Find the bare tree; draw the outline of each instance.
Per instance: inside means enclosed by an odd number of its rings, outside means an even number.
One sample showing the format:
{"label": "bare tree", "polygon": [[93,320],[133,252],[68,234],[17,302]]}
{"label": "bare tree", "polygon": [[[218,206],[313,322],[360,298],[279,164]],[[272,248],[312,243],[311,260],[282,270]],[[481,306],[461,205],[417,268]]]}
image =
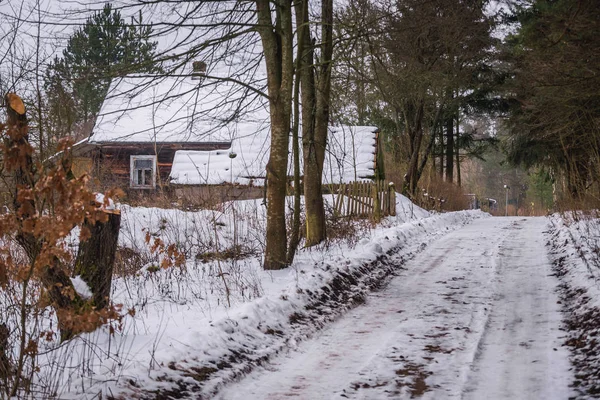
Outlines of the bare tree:
{"label": "bare tree", "polygon": [[316,37],[311,34],[309,12],[310,6],[308,0],[296,2],[296,19],[299,30],[299,39],[302,51],[297,73],[300,77],[302,100],[302,135],[304,170],[304,189],[306,209],[306,246],[313,246],[323,241],[326,237],[325,212],[322,191],[322,178],[330,117],[331,82],[333,47],[333,0],[321,0],[321,8],[318,23],[320,30],[320,43],[316,43]]}
{"label": "bare tree", "polygon": [[[417,186],[437,140],[439,149],[442,141],[438,139],[442,123],[447,133],[454,134],[453,125],[450,120],[455,118],[458,98],[455,94],[459,88],[465,92],[475,84],[472,78],[478,66],[487,56],[491,46],[489,37],[491,20],[482,14],[486,1],[468,1],[455,4],[442,1],[419,2],[408,0],[371,2],[363,0],[351,1],[340,15],[342,26],[347,32],[341,56],[345,68],[355,76],[353,85],[360,96],[353,109],[364,110],[365,94],[376,90],[377,95],[372,95],[367,106],[372,110],[370,118],[379,123],[392,139],[396,159],[406,167],[404,191],[411,194],[416,192]],[[454,159],[453,154],[446,154],[447,169],[452,170]],[[445,144],[454,148],[453,135]]]}
{"label": "bare tree", "polygon": [[273,3],[275,16],[273,20],[270,0],[257,0],[256,4],[258,20],[257,30],[261,36],[267,68],[267,77],[269,97],[271,128],[271,143],[269,160],[267,166],[267,221],[266,244],[264,265],[265,269],[281,269],[287,265],[286,253],[287,249],[285,210],[285,199],[287,183],[287,174],[289,135],[292,103],[292,92],[294,79],[293,54],[293,45],[294,41],[292,25],[293,9],[292,1],[279,1]]}

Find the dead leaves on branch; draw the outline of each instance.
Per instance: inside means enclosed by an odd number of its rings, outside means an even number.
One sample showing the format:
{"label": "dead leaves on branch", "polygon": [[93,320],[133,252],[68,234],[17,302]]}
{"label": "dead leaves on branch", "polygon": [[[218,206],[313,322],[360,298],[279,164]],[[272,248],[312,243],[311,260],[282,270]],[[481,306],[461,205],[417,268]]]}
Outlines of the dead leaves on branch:
{"label": "dead leaves on branch", "polygon": [[78,310],[70,309],[57,309],[57,317],[61,322],[63,329],[67,329],[81,333],[94,331],[99,327],[108,323],[108,329],[111,334],[122,330],[122,321],[123,317],[122,310],[122,305],[114,305],[105,309],[97,310],[90,306],[82,308]]}
{"label": "dead leaves on branch", "polygon": [[158,237],[154,236],[148,231],[146,231],[145,239],[145,243],[150,246],[150,252],[154,255],[158,256],[160,261],[159,262],[161,269],[167,269],[171,267],[183,267],[185,264],[185,254],[179,251],[175,244],[166,245],[163,240]]}
{"label": "dead leaves on branch", "polygon": [[[2,160],[4,171],[14,173],[15,179],[13,210],[7,208],[0,215],[0,288],[4,290],[12,284],[29,289],[29,297],[38,292],[38,300],[34,302],[36,307],[43,308],[53,304],[62,330],[74,332],[88,332],[107,322],[114,321],[117,325],[111,327],[111,331],[119,327],[122,318],[120,306],[111,306],[98,311],[76,293],[69,279],[70,272],[68,267],[72,264],[73,255],[67,244],[67,239],[75,227],[80,227],[80,241],[90,239],[90,231],[86,225],[109,220],[106,212],[110,199],[121,193],[115,191],[106,194],[102,203],[96,201],[96,194],[87,189],[88,175],[76,178],[69,175],[71,164],[69,151],[72,141],[65,139],[60,142],[58,155],[48,163],[34,163],[31,158],[33,150],[27,139],[27,126],[8,126],[1,124],[0,128]],[[44,284],[31,286],[34,281]],[[14,246],[18,242],[23,249]]]}

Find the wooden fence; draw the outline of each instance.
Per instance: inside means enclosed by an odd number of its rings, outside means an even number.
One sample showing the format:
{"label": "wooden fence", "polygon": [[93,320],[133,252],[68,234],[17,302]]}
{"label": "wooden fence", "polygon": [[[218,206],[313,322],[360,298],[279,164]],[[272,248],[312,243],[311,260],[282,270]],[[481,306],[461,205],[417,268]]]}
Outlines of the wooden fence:
{"label": "wooden fence", "polygon": [[331,193],[337,194],[334,201],[334,213],[338,216],[350,216],[366,218],[371,218],[378,221],[382,216],[396,215],[396,195],[394,186],[383,181],[377,181],[375,182],[353,182],[346,184],[329,185]]}

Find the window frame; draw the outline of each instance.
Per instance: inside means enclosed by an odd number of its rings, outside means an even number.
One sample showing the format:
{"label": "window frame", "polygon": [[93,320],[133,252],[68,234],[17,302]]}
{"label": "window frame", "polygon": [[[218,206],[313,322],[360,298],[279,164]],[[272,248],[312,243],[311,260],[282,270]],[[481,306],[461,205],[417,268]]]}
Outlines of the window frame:
{"label": "window frame", "polygon": [[[156,155],[130,155],[130,188],[135,189],[152,189],[156,188],[157,161]],[[140,184],[136,183],[137,171],[147,169],[134,169],[135,161],[139,160],[152,160],[152,180],[151,184]]]}

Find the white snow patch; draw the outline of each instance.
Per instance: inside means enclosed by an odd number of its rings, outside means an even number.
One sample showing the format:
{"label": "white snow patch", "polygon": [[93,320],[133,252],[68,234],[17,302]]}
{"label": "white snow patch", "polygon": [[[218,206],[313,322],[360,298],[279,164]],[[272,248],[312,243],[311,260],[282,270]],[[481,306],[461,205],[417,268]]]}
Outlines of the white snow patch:
{"label": "white snow patch", "polygon": [[108,210],[116,210],[117,208],[114,201],[110,198],[108,198],[102,193],[96,193],[95,196],[95,201],[100,204],[103,209]]}
{"label": "white snow patch", "polygon": [[78,295],[84,299],[90,299],[93,295],[91,290],[87,284],[81,277],[82,276],[78,275],[70,278],[74,288]]}

